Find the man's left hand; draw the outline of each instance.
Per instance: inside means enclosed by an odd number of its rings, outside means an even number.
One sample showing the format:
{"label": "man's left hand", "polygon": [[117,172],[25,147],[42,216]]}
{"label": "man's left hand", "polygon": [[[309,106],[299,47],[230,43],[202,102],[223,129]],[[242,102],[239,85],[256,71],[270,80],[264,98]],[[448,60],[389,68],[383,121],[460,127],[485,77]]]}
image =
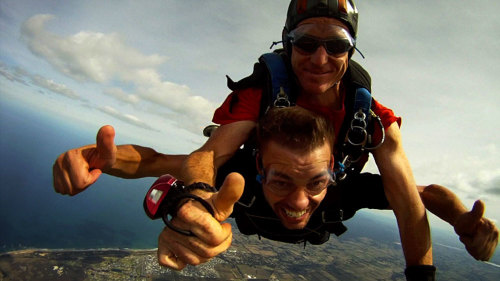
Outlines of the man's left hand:
{"label": "man's left hand", "polygon": [[456,219],[454,226],[455,231],[459,236],[461,242],[465,245],[466,249],[475,259],[483,261],[488,261],[493,255],[498,244],[499,230],[492,221],[484,217],[485,205],[481,200],[477,200],[474,205],[471,211],[463,214]]}

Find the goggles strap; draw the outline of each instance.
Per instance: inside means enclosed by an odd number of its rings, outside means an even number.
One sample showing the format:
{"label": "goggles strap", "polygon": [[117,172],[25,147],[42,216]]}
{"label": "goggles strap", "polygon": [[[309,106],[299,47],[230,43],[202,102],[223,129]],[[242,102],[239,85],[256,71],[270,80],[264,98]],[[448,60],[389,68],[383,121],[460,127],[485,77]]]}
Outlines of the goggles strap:
{"label": "goggles strap", "polygon": [[354,49],[360,54],[363,59],[365,59],[365,57],[361,51],[355,46],[357,45],[354,45]]}

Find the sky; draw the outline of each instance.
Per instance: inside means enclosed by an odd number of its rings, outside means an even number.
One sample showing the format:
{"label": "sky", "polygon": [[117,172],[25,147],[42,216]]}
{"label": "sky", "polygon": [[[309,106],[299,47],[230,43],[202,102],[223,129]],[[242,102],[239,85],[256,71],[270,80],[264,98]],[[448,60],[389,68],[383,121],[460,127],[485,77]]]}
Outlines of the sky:
{"label": "sky", "polygon": [[[237,80],[251,73],[254,63],[261,54],[270,51],[271,42],[280,40],[289,0],[222,1],[167,0],[131,1],[0,0],[0,97],[4,104],[21,105],[50,115],[83,131],[96,132],[101,125],[110,124],[115,127],[117,144],[124,140],[151,147],[165,153],[189,153],[203,143],[202,129],[210,123],[213,112],[228,94],[225,75]],[[367,57],[354,56],[372,75],[372,96],[403,118],[402,131],[404,148],[412,166],[416,181],[421,185],[435,183],[447,186],[458,195],[469,209],[476,199],[482,199],[487,204],[486,215],[498,222],[500,218],[500,136],[497,109],[500,105],[500,53],[500,32],[499,1],[489,0],[476,1],[473,7],[464,1],[444,0],[425,5],[420,1],[356,1],[360,14],[357,47]],[[91,143],[93,139],[83,139],[73,147]],[[366,170],[377,171],[372,161]],[[432,217],[433,224],[440,225],[439,221]]]}

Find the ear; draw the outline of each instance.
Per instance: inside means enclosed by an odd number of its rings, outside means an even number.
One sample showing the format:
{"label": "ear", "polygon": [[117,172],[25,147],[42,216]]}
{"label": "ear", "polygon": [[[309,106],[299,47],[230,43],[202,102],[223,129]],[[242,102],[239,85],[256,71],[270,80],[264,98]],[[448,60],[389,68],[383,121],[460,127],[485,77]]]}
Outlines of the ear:
{"label": "ear", "polygon": [[256,162],[256,166],[258,173],[262,175],[263,173],[263,169],[262,158],[259,150],[256,150],[255,158]]}
{"label": "ear", "polygon": [[334,166],[335,162],[334,161],[334,156],[332,153],[329,166],[330,171],[333,172],[334,170]]}
{"label": "ear", "polygon": [[256,175],[256,179],[258,183],[262,184],[263,180],[263,176],[264,174],[263,170],[262,159],[259,151],[257,149],[256,152],[256,156],[255,154],[256,163],[256,167],[258,174]]}

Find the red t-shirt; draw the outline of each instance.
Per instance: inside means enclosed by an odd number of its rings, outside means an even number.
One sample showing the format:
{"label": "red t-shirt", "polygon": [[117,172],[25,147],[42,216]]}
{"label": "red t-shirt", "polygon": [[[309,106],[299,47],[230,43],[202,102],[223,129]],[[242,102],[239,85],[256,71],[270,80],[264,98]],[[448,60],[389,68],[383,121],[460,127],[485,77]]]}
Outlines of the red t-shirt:
{"label": "red t-shirt", "polygon": [[[216,110],[212,121],[217,124],[223,125],[239,121],[247,120],[257,122],[259,118],[260,102],[262,95],[262,89],[258,88],[250,88],[231,93],[220,107]],[[306,99],[299,97],[297,101],[297,105],[324,116],[333,122],[335,130],[337,136],[345,116],[344,102],[342,100],[342,110],[333,110],[328,107],[320,107],[307,103]],[[400,127],[401,123],[401,118],[394,115],[393,111],[379,103],[373,99],[372,110],[381,118],[383,126],[386,130],[393,122],[397,122]],[[374,140],[380,139],[380,130],[375,130]],[[232,98],[233,100],[237,94],[237,101],[232,104]]]}

